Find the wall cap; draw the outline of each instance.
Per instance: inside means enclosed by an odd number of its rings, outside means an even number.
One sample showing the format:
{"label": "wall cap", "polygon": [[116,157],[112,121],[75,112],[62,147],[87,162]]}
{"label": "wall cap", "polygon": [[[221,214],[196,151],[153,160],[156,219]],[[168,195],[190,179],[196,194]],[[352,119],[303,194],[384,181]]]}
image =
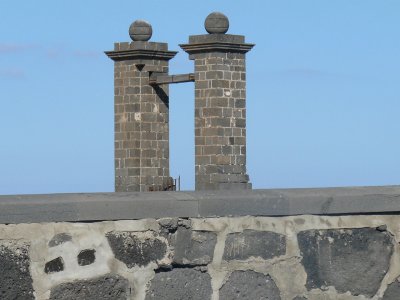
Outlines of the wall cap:
{"label": "wall cap", "polygon": [[400,214],[400,186],[377,186],[375,187],[352,187],[297,189],[285,189],[218,191],[168,192],[99,193],[65,194],[24,195],[6,195],[0,196],[0,224],[17,223],[62,222],[96,221],[172,217],[198,217],[231,216],[287,216],[308,214],[313,215],[383,214]]}

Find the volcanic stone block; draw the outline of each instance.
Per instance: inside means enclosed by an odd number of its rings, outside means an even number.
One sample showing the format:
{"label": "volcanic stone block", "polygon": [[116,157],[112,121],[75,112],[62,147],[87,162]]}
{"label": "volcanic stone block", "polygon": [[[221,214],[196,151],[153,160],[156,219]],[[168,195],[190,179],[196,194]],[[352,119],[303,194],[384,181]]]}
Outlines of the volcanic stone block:
{"label": "volcanic stone block", "polygon": [[1,272],[0,277],[0,299],[23,299],[25,300],[34,299],[33,292],[32,279],[29,270],[30,266],[29,255],[29,245],[24,243],[5,242],[3,240],[0,246],[0,268]]}
{"label": "volcanic stone block", "polygon": [[90,264],[94,263],[95,259],[95,252],[97,252],[93,249],[85,249],[80,252],[77,257],[78,263],[81,266],[90,265]]}
{"label": "volcanic stone block", "polygon": [[245,230],[241,233],[232,233],[227,235],[223,257],[224,260],[244,260],[253,257],[259,257],[265,259],[270,259],[274,257],[284,255],[286,252],[286,241],[285,236],[277,233],[266,231]]}
{"label": "volcanic stone block", "polygon": [[171,242],[174,247],[175,251],[174,258],[174,263],[182,265],[205,265],[211,262],[213,258],[214,250],[216,243],[217,239],[216,234],[212,232],[194,231],[190,229],[182,227],[179,227],[173,238],[171,238]]}
{"label": "volcanic stone block", "polygon": [[145,298],[145,300],[157,299],[158,300],[172,300],[170,299],[179,300],[185,300],[189,299],[194,300],[203,300],[210,299],[212,293],[211,282],[211,278],[208,273],[204,273],[195,269],[185,268],[176,268],[169,271],[156,273],[154,278],[151,282]]}
{"label": "volcanic stone block", "polygon": [[133,232],[109,232],[106,236],[116,258],[126,264],[129,269],[136,265],[140,266],[144,266],[151,262],[154,262],[161,259],[165,256],[167,249],[166,243],[154,237],[152,238],[140,238]]}
{"label": "volcanic stone block", "polygon": [[73,299],[96,300],[102,299],[119,300],[124,300],[128,299],[128,291],[129,287],[128,280],[118,275],[109,274],[104,276],[95,278],[90,280],[83,280],[60,284],[51,290],[50,300],[68,300]]}
{"label": "volcanic stone block", "polygon": [[164,219],[159,219],[158,222],[160,226],[161,230],[161,232],[166,233],[173,233],[177,230],[178,226],[178,218],[162,218]]}
{"label": "volcanic stone block", "polygon": [[57,234],[49,241],[48,246],[50,247],[54,247],[64,243],[72,240],[72,238],[70,234],[66,233],[60,233],[58,234]]}
{"label": "volcanic stone block", "polygon": [[45,268],[44,270],[46,274],[54,273],[59,272],[64,270],[64,262],[61,256],[56,258],[50,261],[45,264]]}
{"label": "volcanic stone block", "polygon": [[389,285],[388,286],[386,290],[382,299],[383,300],[398,300],[400,296],[400,285],[399,278]]}
{"label": "volcanic stone block", "polygon": [[391,257],[393,250],[393,244],[391,236],[386,232],[382,232],[378,231],[374,228],[358,228],[360,229],[331,230],[313,230],[303,231],[298,234],[298,241],[302,257],[302,263],[307,274],[306,288],[309,290],[329,286],[334,286],[339,293],[344,293],[348,291],[353,295],[364,295],[368,297],[374,296],[380,286],[381,282],[388,270]]}
{"label": "volcanic stone block", "polygon": [[258,299],[279,300],[281,299],[279,290],[275,283],[269,275],[266,275],[252,271],[234,271],[229,277],[227,281],[220,290],[220,300],[243,299]]}

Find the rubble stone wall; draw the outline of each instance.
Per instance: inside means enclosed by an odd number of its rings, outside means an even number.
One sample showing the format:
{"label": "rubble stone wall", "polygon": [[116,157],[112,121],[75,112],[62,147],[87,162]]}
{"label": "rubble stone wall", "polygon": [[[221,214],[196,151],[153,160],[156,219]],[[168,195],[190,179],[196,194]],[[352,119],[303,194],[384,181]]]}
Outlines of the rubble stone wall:
{"label": "rubble stone wall", "polygon": [[280,299],[284,300],[359,299],[377,299],[390,300],[399,299],[400,289],[400,216],[396,214],[350,215],[327,216],[305,215],[277,217],[248,216],[192,218],[171,218],[85,222],[61,222],[5,224],[0,225],[0,299],[133,299],[138,300],[161,299]]}

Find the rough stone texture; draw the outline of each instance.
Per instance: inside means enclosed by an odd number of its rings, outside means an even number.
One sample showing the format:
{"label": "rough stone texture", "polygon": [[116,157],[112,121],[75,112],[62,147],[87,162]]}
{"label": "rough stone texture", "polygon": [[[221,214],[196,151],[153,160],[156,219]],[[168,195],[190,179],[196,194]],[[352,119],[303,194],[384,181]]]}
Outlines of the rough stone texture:
{"label": "rough stone texture", "polygon": [[388,286],[386,290],[382,299],[383,300],[396,300],[400,299],[400,285],[399,278],[389,285]]}
{"label": "rough stone texture", "polygon": [[266,275],[252,271],[234,271],[229,277],[226,283],[221,287],[220,291],[220,295],[219,299],[221,300],[244,299],[248,300],[252,299],[269,300],[281,300],[279,289],[269,275]]}
{"label": "rough stone texture", "polygon": [[[151,283],[155,274],[166,269],[193,270],[201,274],[209,274],[214,291],[210,298],[207,294],[204,299],[218,299],[221,287],[233,279],[230,274],[236,271],[252,271],[269,275],[280,290],[282,300],[318,300],[383,299],[397,299],[399,285],[395,279],[400,275],[400,246],[395,242],[400,240],[400,214],[382,214],[325,216],[321,215],[299,215],[280,217],[242,216],[199,218],[148,218],[133,220],[90,222],[72,222],[0,224],[0,244],[3,250],[0,256],[0,293],[9,287],[19,299],[30,299],[18,294],[25,289],[23,276],[29,280],[29,270],[36,300],[46,300],[62,284],[78,282],[78,287],[66,286],[65,291],[86,287],[87,281],[96,281],[98,277],[110,273],[128,279],[134,291],[126,298],[140,300],[146,298],[146,291],[149,286],[163,294],[163,287],[157,287],[157,282]],[[270,247],[262,238],[255,238],[262,232],[276,234],[277,239],[286,238],[286,253],[268,260],[259,256],[254,259],[245,259],[254,248]],[[256,245],[236,255],[242,260],[223,258],[225,247],[238,238],[242,232],[244,243]],[[30,260],[26,257],[26,272],[22,277],[19,272],[12,280],[6,266],[20,268],[13,260],[21,256],[22,241],[30,246],[29,251]],[[160,249],[148,247],[156,239],[166,244],[166,252],[162,259],[149,263],[141,256],[150,257]],[[44,273],[45,263],[61,256],[65,263],[65,269],[61,272],[49,274]],[[73,240],[51,248],[47,245],[56,233],[69,233]],[[90,254],[90,250],[96,250],[94,264],[80,266],[78,258],[80,252]],[[342,189],[318,189],[313,195],[318,194],[316,199],[328,198],[331,192]],[[245,191],[224,193],[227,198],[235,195],[227,204],[234,203]],[[253,286],[254,281],[250,275],[242,280],[249,288],[247,292],[259,289]],[[392,194],[379,194],[377,199],[397,199],[394,188]],[[149,196],[163,194],[179,198],[180,193],[141,193]],[[306,196],[298,190],[289,192],[299,196],[289,203],[296,204],[296,200]],[[85,296],[66,294],[65,299],[86,299]],[[208,191],[196,195],[222,195],[217,191]],[[113,236],[116,247],[111,248],[107,234]],[[169,282],[172,289],[175,279],[173,271]],[[288,198],[288,191],[275,194],[278,200],[281,194]],[[372,191],[382,191],[374,188],[366,195],[372,199]],[[184,274],[178,279],[193,280]],[[123,260],[133,265],[129,270]],[[175,247],[178,255],[174,262]],[[345,198],[346,193],[335,196]],[[131,244],[131,248],[125,249],[126,244]],[[249,191],[256,199],[255,191]],[[91,197],[83,198],[90,202]],[[168,290],[170,298],[175,299]],[[203,245],[196,243],[203,240]],[[145,265],[139,266],[140,260]],[[11,286],[6,286],[7,279]]]}
{"label": "rough stone texture", "polygon": [[277,233],[266,231],[245,230],[241,233],[232,233],[227,235],[223,257],[224,260],[245,260],[251,257],[259,257],[265,259],[270,259],[274,257],[284,255],[286,252],[286,241],[285,236]]}
{"label": "rough stone texture", "polygon": [[194,269],[184,268],[176,268],[169,271],[156,273],[154,278],[151,282],[145,298],[147,300],[153,299],[162,300],[162,299],[169,300],[173,299],[176,300],[203,300],[210,299],[212,294],[211,281],[211,277],[206,273]]}
{"label": "rough stone texture", "polygon": [[23,300],[34,299],[33,292],[32,280],[29,269],[30,268],[29,255],[29,245],[12,241],[0,241],[0,299],[8,299]]}
{"label": "rough stone texture", "polygon": [[58,234],[57,234],[49,241],[48,246],[50,247],[54,247],[62,244],[72,240],[72,238],[70,234],[66,233],[60,233]]}
{"label": "rough stone texture", "polygon": [[128,280],[120,276],[111,274],[104,276],[88,280],[84,280],[60,284],[51,290],[50,300],[69,300],[73,299],[96,300],[102,299],[119,300],[124,300],[128,299],[128,289],[129,287]]}
{"label": "rough stone texture", "polygon": [[56,258],[46,263],[44,269],[45,273],[49,274],[52,273],[60,272],[64,270],[64,262],[61,256]]}
{"label": "rough stone texture", "polygon": [[132,232],[109,232],[106,236],[116,258],[126,264],[129,269],[136,265],[140,266],[144,266],[151,262],[155,262],[161,259],[165,256],[167,249],[166,243],[152,236],[144,237],[138,237],[136,233]]}
{"label": "rough stone texture", "polygon": [[295,296],[297,297],[293,298],[293,300],[306,300],[308,299],[302,296]]}
{"label": "rough stone texture", "polygon": [[163,232],[172,233],[176,231],[178,227],[178,218],[165,218],[158,220],[159,225],[160,225],[162,233]]}
{"label": "rough stone texture", "polygon": [[[119,192],[128,191],[162,191],[172,188],[172,181],[169,175],[169,92],[168,85],[154,86],[149,86],[149,77],[152,72],[168,73],[168,61],[173,53],[167,51],[167,45],[163,43],[152,43],[144,41],[137,41],[130,43],[115,43],[116,50],[111,55],[123,54],[128,50],[138,50],[138,54],[132,54],[128,57],[120,57],[114,61],[114,87],[115,91],[114,104],[115,130],[115,191]],[[161,47],[166,49],[160,51]],[[143,55],[147,56],[144,60]]]}
{"label": "rough stone texture", "polygon": [[[237,189],[250,189],[249,177],[246,173],[246,88],[245,51],[236,51],[234,47],[238,47],[242,44],[230,45],[224,50],[219,48],[220,42],[224,42],[225,35],[220,34],[221,41],[215,42],[212,34],[205,37],[203,42],[208,48],[201,51],[191,48],[191,44],[180,46],[190,54],[190,59],[194,59],[195,67],[195,184],[196,190]],[[196,48],[201,47],[201,44],[196,43]],[[227,35],[226,39],[232,40]]]}
{"label": "rough stone texture", "polygon": [[179,227],[177,231],[171,239],[171,243],[174,247],[174,258],[173,263],[180,265],[205,265],[211,262],[213,258],[214,250],[216,244],[217,238],[215,233],[211,232],[193,231],[190,229],[182,227]]}
{"label": "rough stone texture", "polygon": [[378,290],[382,280],[387,272],[389,268],[390,259],[393,251],[393,243],[389,233],[379,231],[374,228],[354,228],[356,229],[334,230],[311,230],[303,231],[298,234],[298,241],[301,253],[303,257],[302,263],[307,274],[307,278],[306,287],[308,290],[316,288],[323,288],[329,286],[334,286],[337,291],[341,293],[349,292],[353,295],[357,295],[361,294],[371,298]]}
{"label": "rough stone texture", "polygon": [[85,249],[79,253],[77,257],[78,263],[81,266],[89,265],[95,262],[96,257],[95,256],[95,252],[97,252],[93,249]]}

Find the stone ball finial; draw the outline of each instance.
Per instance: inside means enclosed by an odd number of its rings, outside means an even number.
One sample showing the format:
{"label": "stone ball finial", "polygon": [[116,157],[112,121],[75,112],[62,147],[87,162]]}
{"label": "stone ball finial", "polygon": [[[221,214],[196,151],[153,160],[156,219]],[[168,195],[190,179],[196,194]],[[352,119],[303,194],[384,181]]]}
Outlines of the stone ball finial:
{"label": "stone ball finial", "polygon": [[210,14],[209,14],[206,19],[204,25],[207,32],[211,34],[224,34],[228,31],[229,27],[229,19],[223,14],[219,12],[214,12]]}
{"label": "stone ball finial", "polygon": [[129,34],[132,40],[135,41],[147,41],[151,38],[152,34],[152,28],[151,24],[146,21],[142,20],[135,20],[130,26],[129,30]]}

